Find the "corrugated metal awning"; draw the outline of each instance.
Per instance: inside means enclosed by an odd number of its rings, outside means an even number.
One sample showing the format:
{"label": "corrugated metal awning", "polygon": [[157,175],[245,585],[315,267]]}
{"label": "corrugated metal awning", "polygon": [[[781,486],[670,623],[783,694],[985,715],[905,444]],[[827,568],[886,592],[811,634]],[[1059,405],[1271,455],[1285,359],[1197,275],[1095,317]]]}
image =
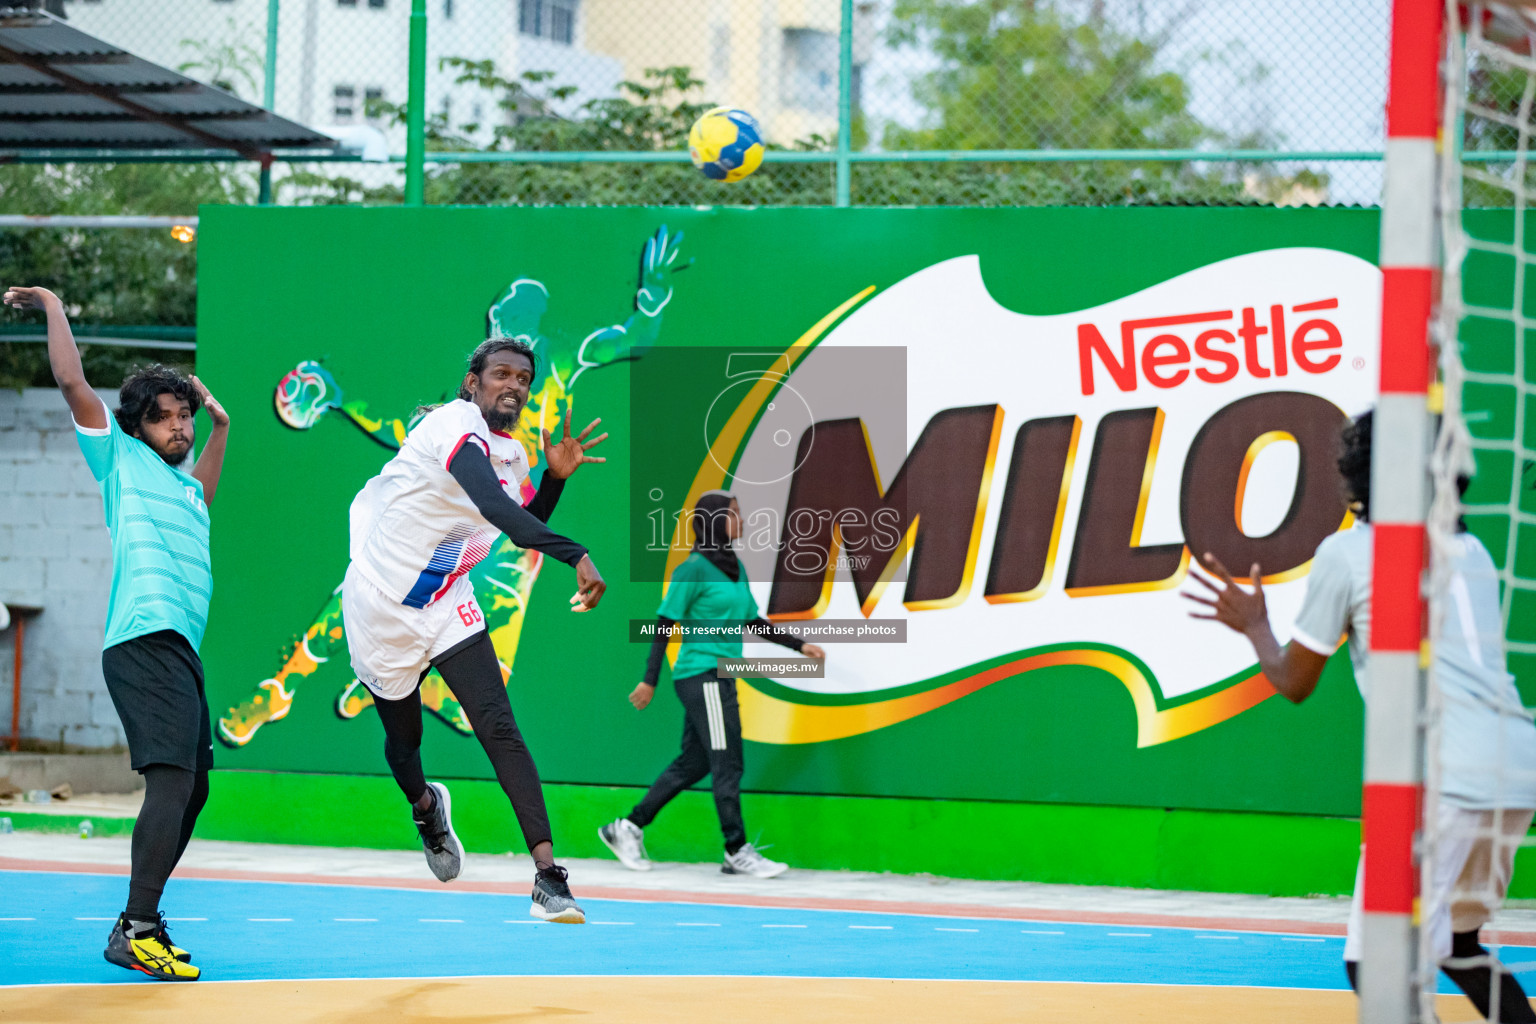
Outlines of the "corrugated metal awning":
{"label": "corrugated metal awning", "polygon": [[337,141],[235,96],[138,57],[75,28],[48,13],[30,7],[10,6],[0,0],[0,150],[55,148],[87,148],[120,150],[225,149],[257,161],[268,157],[273,149],[337,149]]}

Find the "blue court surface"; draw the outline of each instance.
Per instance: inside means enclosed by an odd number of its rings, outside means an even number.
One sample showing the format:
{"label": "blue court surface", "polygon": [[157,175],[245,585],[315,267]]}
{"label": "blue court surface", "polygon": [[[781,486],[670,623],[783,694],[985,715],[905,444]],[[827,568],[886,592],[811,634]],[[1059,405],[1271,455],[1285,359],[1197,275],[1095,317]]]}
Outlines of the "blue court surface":
{"label": "blue court surface", "polygon": [[[546,925],[529,917],[527,896],[319,884],[173,879],[164,900],[177,944],[193,950],[207,980],[583,975],[648,975],[982,980],[1343,989],[1342,938],[1196,929],[924,916],[920,915],[586,899],[587,926]],[[138,983],[138,977],[101,960],[101,951],[126,885],[121,875],[11,871],[0,873],[0,938],[8,954],[0,963],[0,985]]]}

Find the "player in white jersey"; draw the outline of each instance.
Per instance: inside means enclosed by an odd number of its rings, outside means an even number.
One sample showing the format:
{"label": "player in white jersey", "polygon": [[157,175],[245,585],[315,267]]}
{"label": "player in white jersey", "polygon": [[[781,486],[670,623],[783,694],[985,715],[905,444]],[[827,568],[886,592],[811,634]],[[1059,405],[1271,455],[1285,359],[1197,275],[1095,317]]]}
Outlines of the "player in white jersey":
{"label": "player in white jersey", "polygon": [[460,874],[464,849],[452,829],[450,795],[445,785],[426,782],[420,758],[422,730],[420,682],[434,666],[460,702],[511,803],[536,866],[531,915],[546,920],[580,924],[586,919],[568,889],[566,870],[554,863],[550,828],[537,770],[515,722],[494,648],[467,575],[504,533],[518,548],[538,550],[577,569],[578,590],[571,600],[574,612],[595,608],[606,586],[584,547],[546,527],[566,480],[582,463],[606,461],[586,453],[608,435],[586,440],[599,421],[573,437],[568,409],[563,439],[556,444],[544,431],[545,474],[536,494],[529,483],[529,456],[510,432],[526,404],[535,373],[532,348],[518,339],[492,338],[475,349],[457,399],[432,411],[408,434],[397,455],[361,490],[351,507],[350,563],[343,584],[342,606],[354,673],[372,693],[386,735],[385,755],[395,779],[410,802],[431,870],[445,883]]}
{"label": "player in white jersey", "polygon": [[[1423,931],[1444,971],[1489,1018],[1495,966],[1499,975],[1499,1022],[1536,1022],[1536,1016],[1517,980],[1501,965],[1465,965],[1488,956],[1477,935],[1507,893],[1515,851],[1536,814],[1536,727],[1526,713],[1504,657],[1497,572],[1489,553],[1475,537],[1462,531],[1452,554],[1448,612],[1433,648],[1433,672],[1443,700],[1440,753],[1441,782],[1437,824],[1442,840],[1424,904]],[[1368,519],[1372,414],[1367,412],[1346,428],[1339,466],[1357,523],[1325,539],[1317,549],[1290,642],[1282,648],[1271,631],[1258,564],[1249,568],[1254,590],[1243,590],[1217,558],[1207,552],[1203,559],[1222,585],[1194,576],[1211,594],[1184,594],[1211,611],[1192,616],[1221,622],[1251,640],[1265,676],[1283,696],[1297,704],[1313,693],[1327,660],[1345,636],[1362,698],[1369,699],[1367,667],[1370,636],[1373,536]],[[1361,879],[1358,870],[1345,947],[1346,968],[1352,987],[1356,982],[1363,912]]]}

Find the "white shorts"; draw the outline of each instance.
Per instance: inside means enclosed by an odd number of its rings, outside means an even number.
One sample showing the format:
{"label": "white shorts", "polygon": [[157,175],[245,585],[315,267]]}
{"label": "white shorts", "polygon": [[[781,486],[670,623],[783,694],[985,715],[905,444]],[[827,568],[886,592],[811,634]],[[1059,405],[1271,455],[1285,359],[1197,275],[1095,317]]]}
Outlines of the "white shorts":
{"label": "white shorts", "polygon": [[435,658],[486,631],[485,621],[467,577],[460,577],[441,598],[422,609],[411,608],[393,600],[350,565],[342,585],[342,611],[353,673],[377,697],[394,701],[409,696],[417,687]]}
{"label": "white shorts", "polygon": [[[1504,808],[1496,827],[1494,810],[1468,810],[1442,802],[1439,807],[1431,892],[1421,894],[1423,941],[1431,942],[1436,962],[1450,958],[1453,933],[1473,931],[1488,923],[1508,891],[1514,855],[1532,824],[1533,810]],[[1343,958],[1351,962],[1360,960],[1363,907],[1363,863],[1358,867]]]}

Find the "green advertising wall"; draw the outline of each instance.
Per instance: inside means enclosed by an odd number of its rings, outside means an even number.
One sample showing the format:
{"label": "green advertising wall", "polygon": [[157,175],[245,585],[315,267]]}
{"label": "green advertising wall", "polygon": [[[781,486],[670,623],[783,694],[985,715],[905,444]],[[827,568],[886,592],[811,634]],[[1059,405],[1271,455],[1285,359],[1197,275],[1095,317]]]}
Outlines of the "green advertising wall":
{"label": "green advertising wall", "polygon": [[[1333,249],[1374,262],[1379,224],[1375,211],[1238,209],[819,210],[815,209],[203,209],[199,243],[199,371],[234,422],[212,530],[216,588],[203,652],[215,718],[248,699],[283,663],[340,582],[348,561],[348,503],[393,453],[336,410],[298,431],[274,414],[273,388],[300,363],[317,360],[364,419],[405,419],[416,406],[452,397],[470,349],[487,335],[487,308],[517,280],[537,280],[548,295],[539,330],[554,345],[574,346],[595,329],[632,317],[644,246],[665,225],[677,251],[657,345],[782,349],[863,288],[883,289],[948,257],[977,254],[990,293],[1009,309],[1040,315],[1087,309],[1234,255],[1298,245]],[[1046,668],[880,730],[818,744],[747,744],[748,812],[787,858],[806,864],[1093,882],[1305,892],[1347,890],[1358,834],[1362,707],[1344,657],[1334,657],[1314,698],[1298,708],[1275,699],[1183,739],[1138,748],[1136,715],[1123,685],[1094,668]],[[552,525],[591,548],[611,587],[593,614],[570,615],[571,570],[546,564],[527,608],[508,693],[549,788],[562,850],[597,853],[590,831],[626,806],[675,754],[682,713],[667,687],[644,714],[625,701],[643,666],[646,647],[628,641],[628,621],[654,615],[662,584],[630,574],[632,451],[670,439],[629,434],[632,424],[655,425],[657,411],[632,402],[687,403],[686,393],[632,395],[635,364],[620,362],[583,373],[575,418],[603,417],[605,465],[584,467],[568,486]],[[224,837],[409,846],[394,812],[376,717],[340,717],[336,702],[352,679],[343,648],[309,676],[290,679],[291,709],[240,746],[216,744],[221,783],[203,833]],[[476,741],[429,715],[423,755],[430,776],[485,781],[490,768]],[[707,801],[702,797],[652,828],[681,857],[713,848]],[[487,824],[482,848],[516,846],[503,799],[487,783],[464,787]],[[954,830],[977,831],[972,851],[949,864],[870,853],[870,847],[968,845]],[[289,826],[267,807],[293,807],[305,792],[324,796],[325,828]],[[1033,854],[1007,862],[1025,834]],[[686,492],[684,465],[669,493]],[[1023,649],[1055,638],[1019,638]]]}

